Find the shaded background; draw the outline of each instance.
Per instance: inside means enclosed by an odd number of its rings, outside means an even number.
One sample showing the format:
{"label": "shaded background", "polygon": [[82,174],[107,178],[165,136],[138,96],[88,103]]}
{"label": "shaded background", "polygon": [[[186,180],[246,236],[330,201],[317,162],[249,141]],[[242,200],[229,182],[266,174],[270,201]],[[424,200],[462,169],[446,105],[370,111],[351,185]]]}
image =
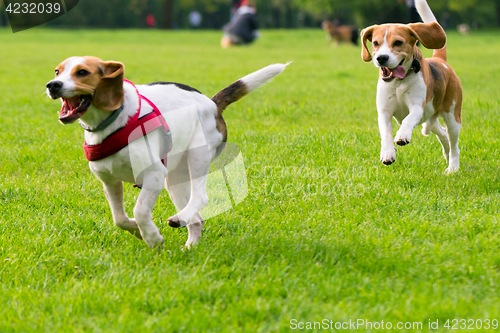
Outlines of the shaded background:
{"label": "shaded background", "polygon": [[[146,16],[151,13],[156,17],[156,27],[166,29],[189,28],[188,14],[193,10],[200,12],[203,17],[200,28],[209,29],[220,29],[230,18],[231,0],[80,0],[79,4],[66,15],[48,23],[49,27],[68,28],[146,28]],[[262,28],[287,28],[318,27],[323,19],[338,19],[341,24],[356,24],[360,27],[375,23],[390,22],[409,22],[409,15],[406,6],[396,0],[256,0],[259,19]],[[484,28],[500,26],[500,0],[428,0],[437,18],[442,22],[445,15],[449,15],[448,27],[453,27],[461,23],[467,23],[474,27]],[[3,3],[0,18],[0,25],[8,25]]]}

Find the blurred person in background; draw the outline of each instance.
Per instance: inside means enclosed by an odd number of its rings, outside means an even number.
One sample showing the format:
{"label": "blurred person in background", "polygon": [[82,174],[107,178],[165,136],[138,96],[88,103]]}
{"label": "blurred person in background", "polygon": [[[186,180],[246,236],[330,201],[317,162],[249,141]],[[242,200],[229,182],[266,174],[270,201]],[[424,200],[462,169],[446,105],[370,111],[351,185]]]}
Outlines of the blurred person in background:
{"label": "blurred person in background", "polygon": [[442,18],[442,26],[444,30],[445,30],[449,29],[450,25],[450,18],[451,16],[449,12],[447,11],[443,13]]}
{"label": "blurred person in background", "polygon": [[188,16],[189,22],[192,28],[194,29],[198,29],[200,26],[202,20],[202,16],[198,11],[194,10],[195,11],[191,11]]}
{"label": "blurred person in background", "polygon": [[242,0],[241,5],[234,16],[228,24],[224,26],[223,31],[224,31],[224,35],[221,41],[221,47],[226,48],[232,45],[244,45],[252,43],[259,35],[255,4],[251,3],[247,0]]}

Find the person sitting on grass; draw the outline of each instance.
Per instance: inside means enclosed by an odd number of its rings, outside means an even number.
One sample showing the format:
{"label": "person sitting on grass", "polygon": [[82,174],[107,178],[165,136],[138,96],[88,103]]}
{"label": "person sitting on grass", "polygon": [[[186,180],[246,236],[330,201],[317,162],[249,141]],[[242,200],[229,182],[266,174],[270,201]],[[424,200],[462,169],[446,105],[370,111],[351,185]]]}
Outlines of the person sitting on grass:
{"label": "person sitting on grass", "polygon": [[247,0],[243,0],[240,7],[238,9],[236,14],[228,24],[224,26],[223,31],[224,31],[224,35],[221,41],[221,47],[226,48],[232,45],[243,45],[252,43],[259,35],[258,28],[258,21],[257,21],[255,5]]}

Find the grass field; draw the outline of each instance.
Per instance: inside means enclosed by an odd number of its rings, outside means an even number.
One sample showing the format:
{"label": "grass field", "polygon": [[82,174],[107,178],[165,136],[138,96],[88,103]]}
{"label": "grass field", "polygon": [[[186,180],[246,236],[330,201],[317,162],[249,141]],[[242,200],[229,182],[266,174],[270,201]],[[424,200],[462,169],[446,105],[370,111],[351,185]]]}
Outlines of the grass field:
{"label": "grass field", "polygon": [[[344,46],[329,48],[320,30],[264,31],[255,46],[224,50],[219,49],[219,32],[105,31],[58,31],[35,29],[16,34],[0,29],[1,64],[0,69],[0,321],[0,332],[289,332],[292,320],[307,322],[328,319],[341,322],[360,319],[376,322],[423,322],[423,329],[395,330],[412,332],[427,331],[428,322],[439,320],[439,333],[447,319],[500,319],[500,177],[499,173],[500,83],[500,32],[475,32],[468,36],[449,33],[449,61],[463,82],[464,98],[460,172],[445,177],[446,163],[436,136],[423,137],[417,127],[410,145],[397,150],[397,162],[388,168],[378,161],[380,148],[375,105],[377,70],[360,59],[360,48]],[[201,243],[195,249],[183,251],[187,230],[169,228],[166,219],[175,212],[166,192],[160,197],[153,215],[166,241],[161,256],[146,247],[144,243],[115,227],[100,182],[92,175],[82,152],[83,132],[79,125],[63,126],[56,121],[60,104],[42,94],[57,64],[72,55],[91,55],[126,63],[126,77],[138,84],[164,80],[188,84],[211,96],[244,75],[272,63],[294,61],[279,78],[225,110],[230,141],[242,147],[249,184],[249,196],[234,209],[207,221]],[[126,185],[126,209],[130,215],[139,190]]]}

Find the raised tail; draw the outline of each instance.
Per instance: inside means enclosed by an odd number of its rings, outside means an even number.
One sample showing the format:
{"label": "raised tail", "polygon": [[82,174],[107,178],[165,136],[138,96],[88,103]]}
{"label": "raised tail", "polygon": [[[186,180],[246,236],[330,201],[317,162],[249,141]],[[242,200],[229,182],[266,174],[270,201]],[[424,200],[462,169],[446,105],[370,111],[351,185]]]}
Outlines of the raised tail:
{"label": "raised tail", "polygon": [[[436,18],[430,8],[426,0],[416,0],[415,2],[415,6],[424,23],[438,22]],[[446,44],[443,48],[434,50],[433,55],[433,57],[442,58],[445,62],[447,59]]]}
{"label": "raised tail", "polygon": [[217,106],[217,108],[220,113],[229,105],[237,101],[252,91],[269,81],[274,77],[281,73],[290,63],[285,64],[273,64],[261,69],[242,78],[222,90],[214,96],[213,95],[212,100]]}

